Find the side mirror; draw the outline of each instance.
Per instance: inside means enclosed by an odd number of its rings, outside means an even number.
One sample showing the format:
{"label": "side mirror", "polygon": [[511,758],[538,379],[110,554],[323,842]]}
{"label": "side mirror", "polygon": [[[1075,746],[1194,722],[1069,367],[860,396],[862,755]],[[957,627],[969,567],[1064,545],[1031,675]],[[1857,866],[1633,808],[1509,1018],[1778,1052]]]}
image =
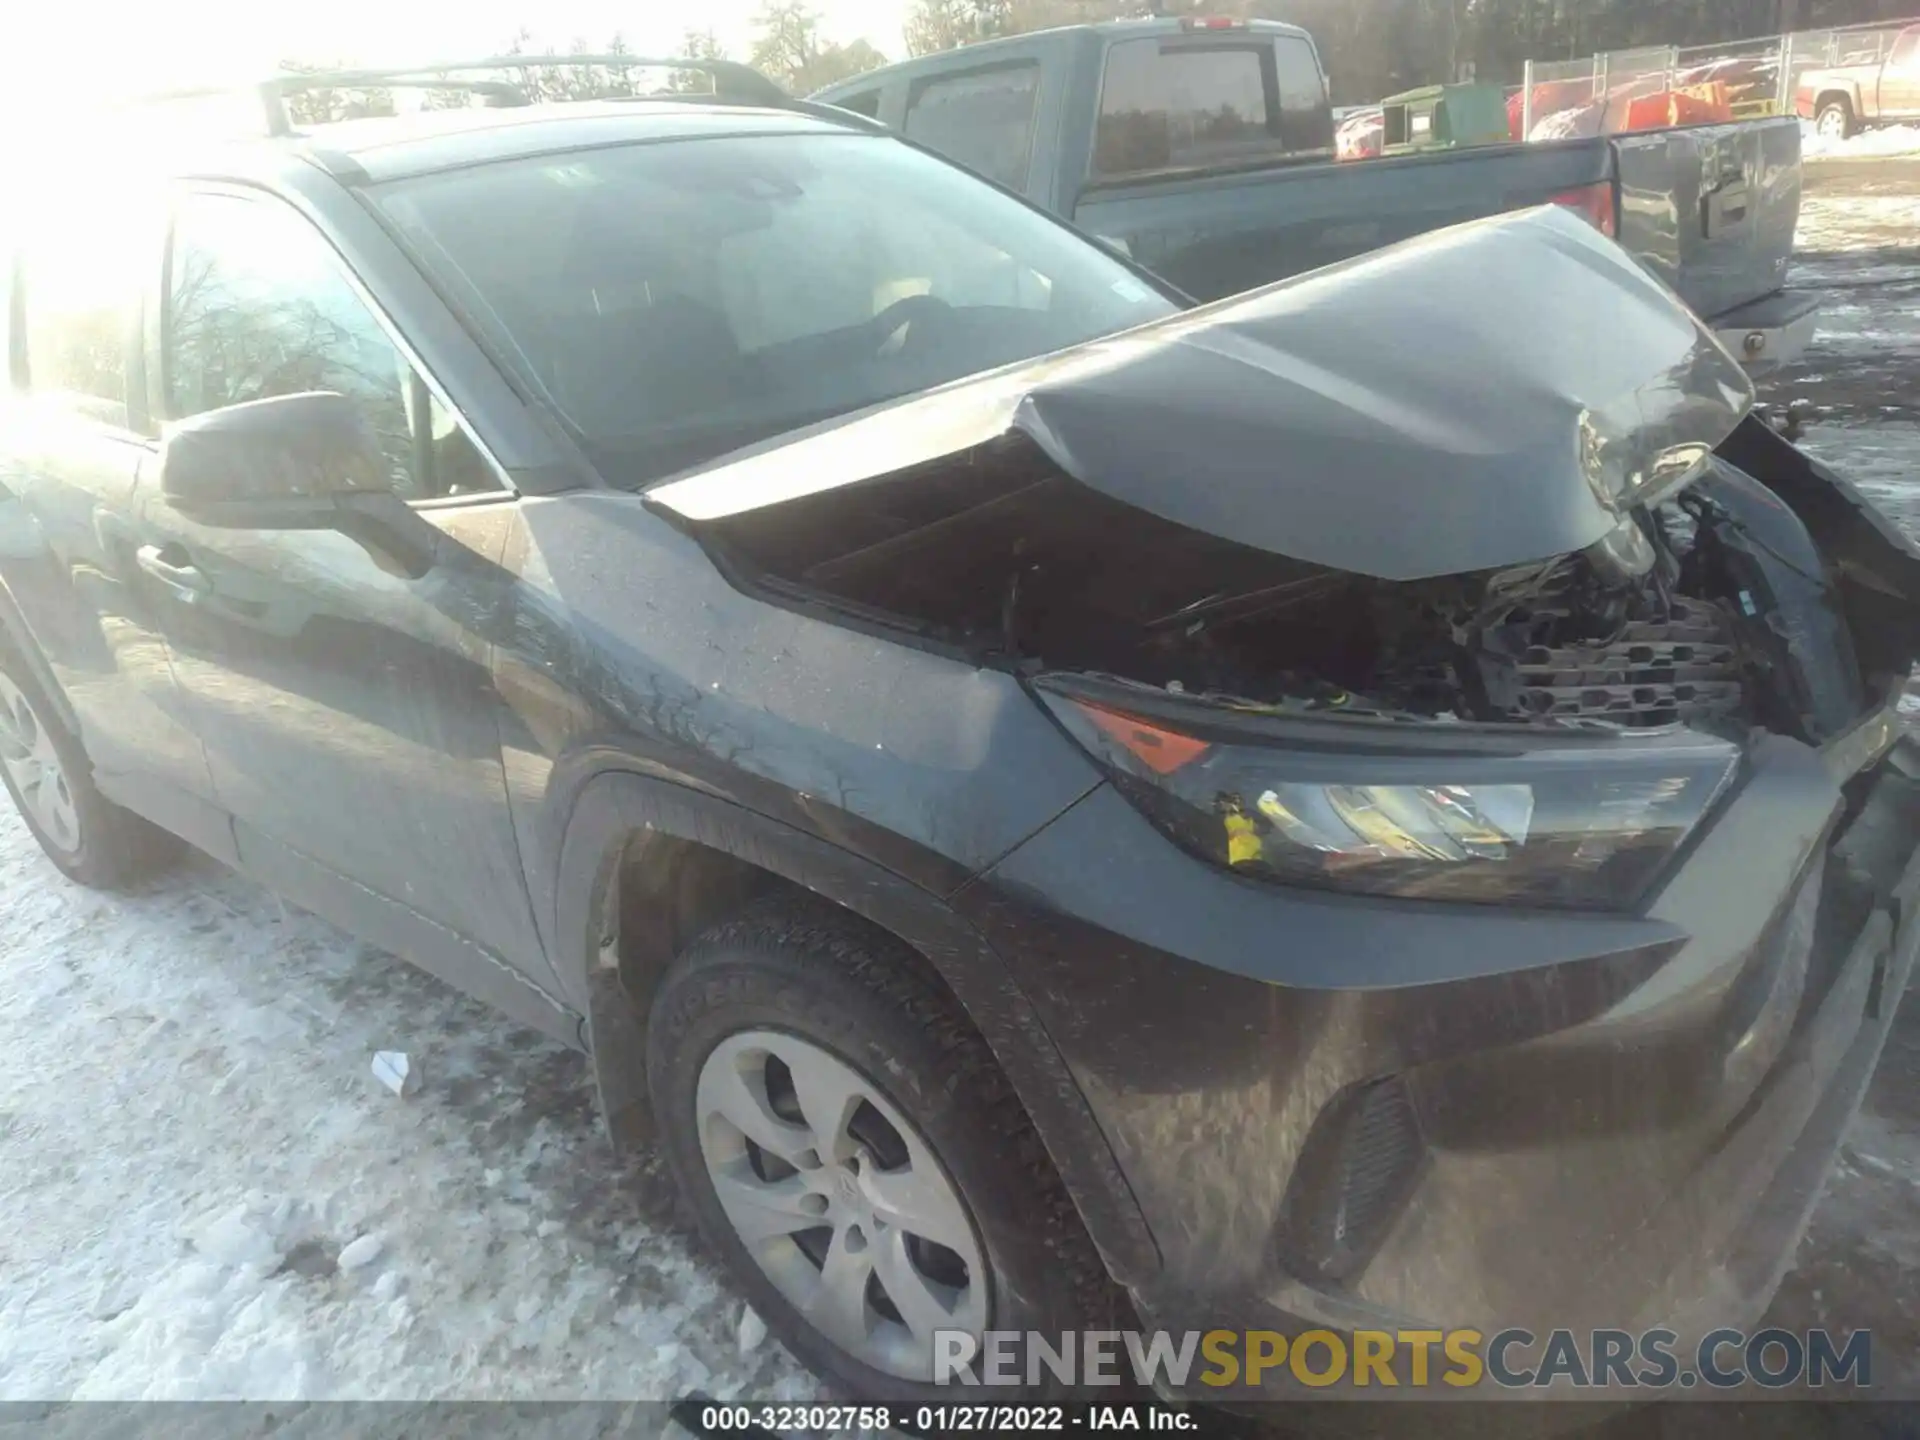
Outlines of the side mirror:
{"label": "side mirror", "polygon": [[161,452],[160,478],[163,495],[178,509],[208,524],[238,524],[266,528],[316,528],[290,521],[300,512],[331,510],[334,497],[389,491],[386,459],[352,399],[334,392],[310,392],[274,397],[213,410],[169,427]]}
{"label": "side mirror", "polygon": [[175,510],[208,527],[269,530],[337,530],[360,542],[382,562],[408,575],[422,575],[432,565],[434,528],[406,506],[391,488],[387,458],[355,402],[337,392],[303,392],[224,407],[178,423],[168,428],[160,453],[159,476],[162,494]]}

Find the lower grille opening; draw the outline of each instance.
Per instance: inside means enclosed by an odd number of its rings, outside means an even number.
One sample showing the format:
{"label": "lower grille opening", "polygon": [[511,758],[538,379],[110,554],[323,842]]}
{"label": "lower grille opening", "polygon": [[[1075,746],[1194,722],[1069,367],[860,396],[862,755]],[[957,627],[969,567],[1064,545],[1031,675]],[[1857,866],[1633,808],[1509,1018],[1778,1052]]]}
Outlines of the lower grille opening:
{"label": "lower grille opening", "polygon": [[1427,1156],[1407,1087],[1398,1076],[1357,1084],[1337,1097],[1323,1113],[1308,1138],[1281,1208],[1278,1249],[1283,1265],[1305,1278],[1339,1281],[1356,1274],[1378,1248],[1410,1194]]}

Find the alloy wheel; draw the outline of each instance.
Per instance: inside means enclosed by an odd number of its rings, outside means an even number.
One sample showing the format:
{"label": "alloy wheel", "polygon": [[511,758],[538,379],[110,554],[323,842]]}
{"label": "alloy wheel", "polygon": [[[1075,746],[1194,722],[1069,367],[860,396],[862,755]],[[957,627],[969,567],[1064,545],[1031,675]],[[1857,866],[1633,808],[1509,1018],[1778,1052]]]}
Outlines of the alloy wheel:
{"label": "alloy wheel", "polygon": [[896,1377],[929,1381],[937,1329],[981,1334],[987,1322],[987,1274],[972,1216],[925,1140],[872,1082],[828,1050],[788,1033],[748,1030],[723,1039],[704,1062],[695,1089],[700,1146],[716,1196],[735,1233],[776,1289],[822,1334],[858,1361]]}
{"label": "alloy wheel", "polygon": [[1837,107],[1829,107],[1820,114],[1817,124],[1817,131],[1822,137],[1836,140],[1846,138],[1846,115]]}
{"label": "alloy wheel", "polygon": [[49,730],[24,692],[4,672],[0,672],[0,762],[11,780],[22,805],[51,844],[65,854],[77,854],[81,842],[79,817],[68,776]]}

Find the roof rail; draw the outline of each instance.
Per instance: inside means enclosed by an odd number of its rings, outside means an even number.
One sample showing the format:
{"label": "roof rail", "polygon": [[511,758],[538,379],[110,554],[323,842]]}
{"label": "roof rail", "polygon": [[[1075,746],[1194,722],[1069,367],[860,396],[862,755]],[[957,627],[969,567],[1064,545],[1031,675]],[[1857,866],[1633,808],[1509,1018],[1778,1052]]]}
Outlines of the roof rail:
{"label": "roof rail", "polygon": [[146,103],[194,100],[254,91],[260,101],[268,136],[281,137],[294,133],[287,103],[288,97],[323,89],[387,88],[460,90],[482,96],[490,106],[511,107],[532,104],[532,97],[511,81],[449,78],[462,72],[538,70],[585,66],[628,69],[669,69],[705,72],[713,77],[715,98],[772,106],[789,106],[795,102],[777,83],[748,65],[724,59],[655,58],[623,54],[545,54],[503,55],[477,60],[398,68],[347,69],[280,74],[247,86],[195,88],[145,96]]}

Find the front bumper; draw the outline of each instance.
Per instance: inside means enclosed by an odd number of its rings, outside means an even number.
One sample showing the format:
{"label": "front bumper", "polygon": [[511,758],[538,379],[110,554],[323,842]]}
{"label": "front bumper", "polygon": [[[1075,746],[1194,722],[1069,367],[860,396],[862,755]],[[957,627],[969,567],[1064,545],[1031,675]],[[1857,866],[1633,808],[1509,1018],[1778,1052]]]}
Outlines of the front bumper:
{"label": "front bumper", "polygon": [[1548,917],[1285,893],[1178,856],[1111,792],[1097,792],[1009,857],[963,898],[1015,970],[1098,1117],[1159,1253],[1145,1261],[1109,1252],[1152,1324],[1176,1330],[1240,1329],[1675,1329],[1686,1344],[1714,1327],[1750,1325],[1771,1299],[1870,1076],[1920,946],[1920,749],[1884,711],[1823,751],[1774,737],[1755,746],[1746,779],[1642,917]]}

